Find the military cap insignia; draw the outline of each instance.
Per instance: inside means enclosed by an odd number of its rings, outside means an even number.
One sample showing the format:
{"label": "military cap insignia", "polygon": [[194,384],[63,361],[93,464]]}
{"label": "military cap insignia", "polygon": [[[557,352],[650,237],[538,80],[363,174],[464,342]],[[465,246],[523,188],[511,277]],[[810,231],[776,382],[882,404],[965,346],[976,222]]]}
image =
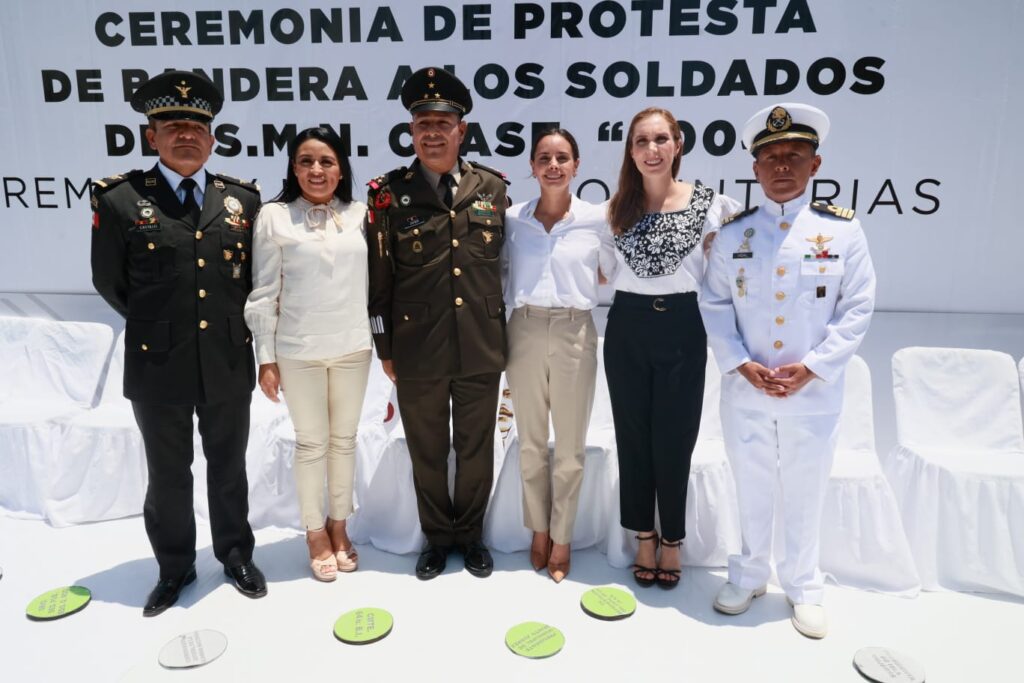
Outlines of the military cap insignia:
{"label": "military cap insignia", "polygon": [[731,223],[754,213],[758,208],[758,206],[753,206],[743,211],[733,214],[722,221],[721,226],[723,227]]}
{"label": "military cap insignia", "polygon": [[189,95],[189,91],[193,88],[191,86],[187,86],[185,81],[181,81],[181,83],[174,86],[180,94],[182,99],[188,99]]}
{"label": "military cap insignia", "polygon": [[788,130],[792,125],[792,118],[789,112],[784,108],[780,106],[772,109],[766,121],[766,129],[772,133]]}
{"label": "military cap insignia", "polygon": [[854,210],[833,205],[823,201],[818,201],[811,204],[809,207],[819,213],[831,215],[837,218],[845,220],[852,220],[856,214]]}

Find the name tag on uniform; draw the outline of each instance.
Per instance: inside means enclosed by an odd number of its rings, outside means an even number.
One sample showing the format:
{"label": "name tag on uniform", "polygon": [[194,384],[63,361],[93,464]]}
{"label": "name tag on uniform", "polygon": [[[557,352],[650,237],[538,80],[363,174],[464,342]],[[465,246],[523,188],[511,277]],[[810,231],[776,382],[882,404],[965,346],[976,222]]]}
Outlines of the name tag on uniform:
{"label": "name tag on uniform", "polygon": [[816,298],[826,298],[826,286],[822,285],[816,287]]}
{"label": "name tag on uniform", "polygon": [[403,224],[399,226],[400,231],[405,231],[417,226],[424,224],[426,221],[426,219],[416,216],[412,216],[407,218]]}
{"label": "name tag on uniform", "polygon": [[753,253],[749,251],[739,251],[733,253],[732,256],[733,259],[749,259],[753,257]]}

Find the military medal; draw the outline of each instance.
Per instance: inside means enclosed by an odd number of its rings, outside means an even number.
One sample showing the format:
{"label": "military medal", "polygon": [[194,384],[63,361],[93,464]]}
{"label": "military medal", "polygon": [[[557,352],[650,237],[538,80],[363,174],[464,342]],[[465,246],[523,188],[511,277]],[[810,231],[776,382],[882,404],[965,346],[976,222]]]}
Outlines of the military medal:
{"label": "military medal", "polygon": [[484,240],[485,244],[490,244],[493,239],[493,232],[485,230],[481,233]]}
{"label": "military medal", "polygon": [[238,263],[232,263],[232,279],[241,279],[241,265]]}
{"label": "military medal", "polygon": [[383,233],[379,232],[378,231],[377,236],[379,253],[379,257],[382,259],[384,258],[384,238]]}
{"label": "military medal", "polygon": [[414,253],[422,253],[423,249],[422,243],[418,240],[412,242],[411,248]]}
{"label": "military medal", "polygon": [[494,196],[493,193],[477,193],[478,199],[471,205],[474,215],[485,216],[493,216],[497,213],[492,202]]}
{"label": "military medal", "polygon": [[746,285],[747,283],[745,275],[745,269],[741,267],[738,271],[738,274],[735,281],[737,289],[737,296],[742,298],[746,296]]}
{"label": "military medal", "polygon": [[805,238],[805,241],[812,243],[811,250],[812,253],[804,256],[805,261],[813,259],[820,260],[839,260],[838,254],[830,254],[827,243],[833,240],[833,236],[824,236],[820,233],[814,238]]}
{"label": "military medal", "polygon": [[230,229],[234,231],[243,231],[249,226],[249,221],[241,217],[243,209],[241,202],[235,197],[229,196],[224,199],[224,204],[225,208],[231,215],[224,219],[231,227]]}
{"label": "military medal", "polygon": [[744,232],[744,239],[732,256],[735,259],[752,258],[752,248],[750,244],[750,240],[755,234],[754,228],[748,227]]}
{"label": "military medal", "polygon": [[231,261],[233,257],[233,251],[229,249],[224,249],[223,252],[223,257],[225,261]]}

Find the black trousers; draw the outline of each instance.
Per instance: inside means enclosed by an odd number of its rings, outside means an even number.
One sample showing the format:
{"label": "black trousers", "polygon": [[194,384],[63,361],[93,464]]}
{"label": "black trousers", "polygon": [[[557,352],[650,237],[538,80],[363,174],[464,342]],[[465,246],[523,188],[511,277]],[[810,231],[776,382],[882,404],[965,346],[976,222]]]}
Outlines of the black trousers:
{"label": "black trousers", "polygon": [[251,394],[244,394],[230,401],[215,404],[179,405],[132,402],[136,421],[142,433],[146,452],[149,480],[144,506],[145,527],[160,569],[160,578],[177,578],[188,570],[195,561],[196,528],[193,505],[193,476],[190,468],[194,458],[192,414],[196,413],[203,447],[207,460],[207,482],[209,511],[214,555],[226,566],[236,566],[250,560],[254,546],[254,536],[248,522],[248,492],[245,458],[249,429]]}
{"label": "black trousers", "polygon": [[604,360],[612,408],[619,462],[621,523],[627,529],[642,531],[654,530],[656,503],[664,539],[673,541],[684,538],[687,487],[692,453],[697,439],[702,408],[707,352],[705,331],[694,292],[656,297],[617,291],[608,316],[604,349]]}
{"label": "black trousers", "polygon": [[[419,517],[422,529],[429,543],[446,546],[481,540],[484,519],[492,485],[494,456],[493,443],[496,419],[500,373],[487,373],[473,376],[425,380],[398,380],[396,384],[400,412],[411,457]],[[455,455],[454,499],[449,495],[448,476],[448,457],[453,440]],[[449,433],[449,415],[452,420],[452,434]]]}

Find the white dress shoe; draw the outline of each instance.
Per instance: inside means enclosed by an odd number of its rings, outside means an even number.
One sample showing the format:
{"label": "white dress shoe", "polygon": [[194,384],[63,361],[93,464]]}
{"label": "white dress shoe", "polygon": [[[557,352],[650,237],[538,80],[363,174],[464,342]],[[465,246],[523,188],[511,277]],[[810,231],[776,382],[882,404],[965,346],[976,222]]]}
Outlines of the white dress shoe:
{"label": "white dress shoe", "polygon": [[827,634],[828,628],[826,614],[823,606],[815,604],[793,604],[793,614],[791,621],[796,630],[805,636],[815,639],[824,638]]}
{"label": "white dress shoe", "polygon": [[722,613],[730,615],[736,615],[744,613],[750,606],[754,598],[762,596],[766,593],[766,587],[762,586],[752,590],[744,589],[727,581],[719,591],[713,604],[714,609]]}

